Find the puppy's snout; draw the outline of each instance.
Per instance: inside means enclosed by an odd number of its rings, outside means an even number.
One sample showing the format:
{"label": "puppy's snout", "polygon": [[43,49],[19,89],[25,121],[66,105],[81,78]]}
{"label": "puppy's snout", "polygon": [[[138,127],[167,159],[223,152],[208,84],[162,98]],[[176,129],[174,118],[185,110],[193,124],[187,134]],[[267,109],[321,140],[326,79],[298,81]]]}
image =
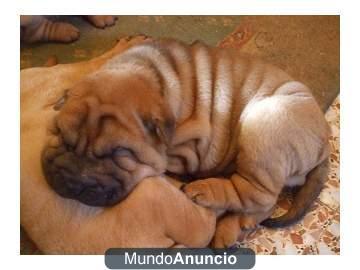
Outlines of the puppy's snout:
{"label": "puppy's snout", "polygon": [[44,150],[42,160],[45,177],[50,186],[60,195],[67,198],[75,199],[86,204],[93,206],[108,206],[113,205],[121,200],[125,197],[126,193],[123,187],[123,182],[120,180],[112,176],[111,172],[107,172],[104,165],[101,160],[91,159],[83,156],[79,156],[73,153],[60,148],[56,149],[50,147]]}

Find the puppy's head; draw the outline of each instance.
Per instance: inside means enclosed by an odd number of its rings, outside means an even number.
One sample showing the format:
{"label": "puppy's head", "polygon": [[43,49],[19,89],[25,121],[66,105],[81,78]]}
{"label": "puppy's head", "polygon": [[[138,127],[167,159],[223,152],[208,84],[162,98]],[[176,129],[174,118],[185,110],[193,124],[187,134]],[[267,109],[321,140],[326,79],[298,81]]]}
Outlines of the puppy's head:
{"label": "puppy's head", "polygon": [[160,90],[145,79],[134,75],[115,76],[107,71],[102,71],[88,77],[71,89],[67,91],[54,107],[58,112],[49,130],[51,137],[42,154],[42,161],[45,177],[52,188],[62,196],[75,199],[89,205],[98,206],[113,205],[126,197],[139,181],[146,177],[162,174],[166,167],[166,145],[170,143],[175,123],[170,109],[165,102]]}

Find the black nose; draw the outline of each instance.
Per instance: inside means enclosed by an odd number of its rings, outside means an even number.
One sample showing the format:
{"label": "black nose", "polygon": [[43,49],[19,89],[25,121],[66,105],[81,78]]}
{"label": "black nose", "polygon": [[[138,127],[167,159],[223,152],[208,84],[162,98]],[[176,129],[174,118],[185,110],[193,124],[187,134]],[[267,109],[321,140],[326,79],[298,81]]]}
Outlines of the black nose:
{"label": "black nose", "polygon": [[101,179],[95,177],[85,176],[70,175],[66,172],[59,170],[57,173],[47,176],[47,180],[51,187],[60,195],[64,197],[74,199],[79,201],[85,204],[93,206],[110,206],[115,204],[120,201],[124,197],[124,193],[120,183],[116,181],[113,182],[112,185],[105,185],[101,183]]}
{"label": "black nose", "polygon": [[94,164],[84,164],[84,160],[80,161],[71,154],[67,153],[52,160],[47,159],[43,157],[43,170],[47,181],[54,191],[63,197],[77,200],[85,204],[93,206],[110,206],[115,204],[122,200],[126,194],[122,182],[109,175],[92,172],[91,167]]}

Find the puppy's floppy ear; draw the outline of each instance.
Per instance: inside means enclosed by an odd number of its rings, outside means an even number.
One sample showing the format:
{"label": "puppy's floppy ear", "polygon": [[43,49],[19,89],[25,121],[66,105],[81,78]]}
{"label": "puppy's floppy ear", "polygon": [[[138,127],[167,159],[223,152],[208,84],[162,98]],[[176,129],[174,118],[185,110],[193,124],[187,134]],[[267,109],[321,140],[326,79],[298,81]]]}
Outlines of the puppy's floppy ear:
{"label": "puppy's floppy ear", "polygon": [[174,119],[171,118],[163,120],[155,118],[155,119],[151,118],[143,119],[143,123],[148,132],[152,135],[157,137],[157,138],[168,146],[170,145],[175,131],[175,123]]}

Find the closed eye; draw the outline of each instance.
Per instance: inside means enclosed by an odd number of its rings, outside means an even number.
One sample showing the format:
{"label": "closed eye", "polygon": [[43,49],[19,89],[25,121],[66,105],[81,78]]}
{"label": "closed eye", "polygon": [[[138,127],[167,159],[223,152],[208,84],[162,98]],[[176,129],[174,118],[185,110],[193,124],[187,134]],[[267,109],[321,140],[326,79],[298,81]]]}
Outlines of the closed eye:
{"label": "closed eye", "polygon": [[113,153],[114,156],[119,157],[131,157],[129,156],[133,157],[134,156],[133,151],[130,151],[132,150],[126,148],[120,147],[121,148],[117,148]]}
{"label": "closed eye", "polygon": [[137,160],[134,155],[132,151],[128,149],[124,148],[119,148],[115,150],[113,154],[113,159],[114,161],[119,167],[128,171],[132,171],[136,168]]}
{"label": "closed eye", "polygon": [[65,103],[68,97],[68,94],[69,90],[67,90],[69,89],[65,90],[63,95],[60,99],[59,98],[56,102],[53,107],[53,109],[57,111],[61,109]]}

